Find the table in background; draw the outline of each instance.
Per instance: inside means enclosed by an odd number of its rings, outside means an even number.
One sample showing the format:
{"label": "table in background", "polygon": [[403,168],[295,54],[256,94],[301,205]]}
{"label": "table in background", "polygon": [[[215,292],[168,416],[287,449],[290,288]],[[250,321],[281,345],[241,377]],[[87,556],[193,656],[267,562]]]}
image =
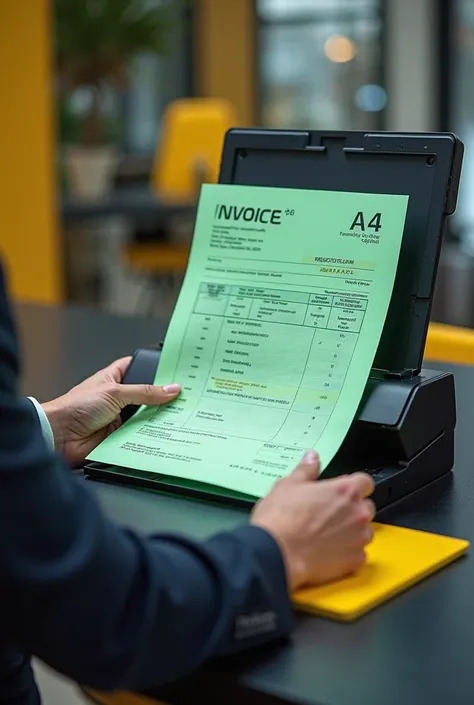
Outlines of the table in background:
{"label": "table in background", "polygon": [[187,244],[191,240],[197,204],[165,201],[154,195],[148,186],[134,186],[117,188],[110,196],[96,202],[79,201],[65,194],[61,199],[60,212],[63,229],[64,260],[67,301],[78,304],[94,304],[111,312],[131,313],[144,307],[143,299],[158,298],[152,288],[157,289],[144,270],[135,271],[127,260],[127,247],[145,239],[148,244],[159,248],[166,241],[177,243],[178,249],[183,238]]}
{"label": "table in background", "polygon": [[137,221],[143,221],[159,227],[173,218],[192,216],[195,210],[195,206],[188,203],[170,203],[154,196],[148,187],[128,187],[117,189],[108,197],[95,202],[82,202],[68,196],[63,196],[61,200],[61,213],[62,219],[65,224],[109,217],[122,217]]}
{"label": "table in background", "polygon": [[[207,667],[192,677],[160,692],[160,698],[178,705],[221,703],[232,705],[467,705],[474,699],[474,560],[468,557],[351,625],[338,624],[308,616],[298,616],[291,641]],[[162,338],[166,326],[161,321],[111,317],[91,311],[51,309],[21,305],[18,310],[25,362],[22,390],[43,399],[56,396],[112,359],[132,351],[135,347],[152,343]],[[384,513],[382,519],[401,525],[464,537],[474,542],[474,477],[472,471],[472,410],[474,398],[474,369],[455,366],[436,365],[455,373],[457,383],[458,415],[456,465],[453,479],[447,478]],[[109,515],[115,520],[144,531],[184,531],[199,539],[219,530],[230,528],[246,520],[244,511],[109,485],[91,484]]]}

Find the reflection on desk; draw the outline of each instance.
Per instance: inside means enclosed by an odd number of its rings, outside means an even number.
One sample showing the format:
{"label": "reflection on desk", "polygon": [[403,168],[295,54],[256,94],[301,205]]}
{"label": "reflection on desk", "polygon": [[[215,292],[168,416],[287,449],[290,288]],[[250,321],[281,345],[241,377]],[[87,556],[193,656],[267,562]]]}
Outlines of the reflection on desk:
{"label": "reflection on desk", "polygon": [[100,705],[165,705],[164,703],[148,697],[129,693],[101,693],[85,689],[82,691],[86,697],[93,703]]}

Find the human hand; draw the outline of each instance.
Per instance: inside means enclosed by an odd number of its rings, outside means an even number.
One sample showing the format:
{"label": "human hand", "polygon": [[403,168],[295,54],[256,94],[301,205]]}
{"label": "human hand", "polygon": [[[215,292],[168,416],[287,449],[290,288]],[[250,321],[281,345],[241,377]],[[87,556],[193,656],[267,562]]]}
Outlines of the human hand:
{"label": "human hand", "polygon": [[314,451],[309,451],[291,475],[277,482],[272,491],[255,506],[250,522],[264,529],[273,536],[281,548],[287,572],[289,590],[292,591],[306,585],[317,585],[337,579],[356,572],[365,562],[365,546],[373,539],[370,524],[375,514],[375,506],[369,498],[375,488],[370,475],[359,473],[328,480],[319,480],[320,467],[319,458]]}
{"label": "human hand", "polygon": [[128,405],[163,405],[175,399],[180,393],[180,385],[173,384],[162,387],[150,385],[125,385],[121,383],[131,358],[127,357],[115,362],[75,387],[63,396],[42,405],[52,428],[56,448],[72,466],[76,466],[83,462],[90,452],[111,433],[121,425],[120,412]]}

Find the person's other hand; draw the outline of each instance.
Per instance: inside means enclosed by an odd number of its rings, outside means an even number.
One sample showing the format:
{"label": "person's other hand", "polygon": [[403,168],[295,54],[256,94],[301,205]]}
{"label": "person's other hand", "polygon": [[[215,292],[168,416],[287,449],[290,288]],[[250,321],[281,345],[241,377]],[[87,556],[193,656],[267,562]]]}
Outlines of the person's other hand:
{"label": "person's other hand", "polygon": [[121,383],[131,358],[127,357],[113,363],[72,389],[63,396],[42,405],[51,425],[57,450],[64,456],[71,465],[76,466],[83,462],[91,451],[121,424],[120,413],[127,405],[149,406],[162,405],[174,400],[180,393],[180,385],[172,384],[161,387],[150,385],[125,385]]}
{"label": "person's other hand", "polygon": [[313,451],[309,451],[291,475],[277,482],[272,491],[255,506],[250,522],[264,529],[277,541],[281,549],[286,567],[289,591],[308,585],[316,585],[344,577],[357,571],[365,562],[365,547],[372,539],[372,530],[370,524],[375,514],[375,506],[369,498],[374,488],[373,480],[367,474],[357,473],[335,479],[319,480],[320,469],[319,458]]}

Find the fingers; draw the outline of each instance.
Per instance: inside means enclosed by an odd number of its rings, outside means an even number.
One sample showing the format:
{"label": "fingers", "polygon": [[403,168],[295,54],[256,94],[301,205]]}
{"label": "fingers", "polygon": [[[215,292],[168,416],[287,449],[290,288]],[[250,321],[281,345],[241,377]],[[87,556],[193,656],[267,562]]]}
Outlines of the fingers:
{"label": "fingers", "polygon": [[[295,482],[307,482],[317,480],[320,476],[321,471],[319,455],[311,448],[305,455],[293,472],[287,477],[285,481]],[[344,482],[344,486],[348,489],[350,493],[362,498],[366,498],[372,495],[375,487],[374,482],[371,476],[365,473],[357,472],[343,478],[332,480],[335,482]]]}
{"label": "fingers", "polygon": [[350,558],[347,563],[345,572],[347,576],[351,575],[358,572],[364,565],[366,561],[367,556],[364,550],[361,550],[354,553]]}
{"label": "fingers", "polygon": [[371,543],[374,537],[374,534],[373,529],[370,525],[366,526],[363,532],[363,537],[365,547],[366,546]]}
{"label": "fingers", "polygon": [[159,406],[168,403],[177,398],[181,391],[181,387],[176,384],[164,385],[166,386],[144,385],[115,385],[114,390],[114,396],[122,408],[128,405],[140,406],[144,405],[149,406]]}
{"label": "fingers", "polygon": [[372,478],[361,473],[356,474],[343,478],[339,489],[339,493],[344,501],[342,506],[348,507],[352,506],[356,510],[355,518],[359,527],[368,527],[368,534],[372,539],[372,530],[370,526],[376,515],[376,507],[374,502],[366,497],[368,491],[372,492],[374,487]]}
{"label": "fingers", "polygon": [[375,514],[375,504],[370,500],[359,500],[362,506],[361,506],[356,515],[356,522],[354,534],[356,545],[362,548],[364,548],[373,541],[374,532],[371,524]]}
{"label": "fingers", "polygon": [[368,519],[369,523],[373,521],[376,515],[376,508],[375,504],[372,500],[368,499],[366,499],[364,503],[367,509]]}
{"label": "fingers", "polygon": [[374,480],[371,476],[365,473],[358,472],[350,475],[345,478],[345,482],[353,493],[362,498],[366,498],[372,495],[375,488]]}
{"label": "fingers", "polygon": [[127,356],[115,361],[97,372],[76,386],[82,389],[95,387],[100,384],[113,383],[121,383],[124,375],[131,361],[131,356]]}
{"label": "fingers", "polygon": [[110,375],[116,382],[120,383],[122,380],[129,366],[132,359],[130,355],[117,360],[112,363],[103,371],[106,375]]}
{"label": "fingers", "polygon": [[313,450],[309,450],[305,455],[294,471],[288,476],[287,480],[293,482],[308,482],[317,480],[320,474],[320,459],[318,454]]}

